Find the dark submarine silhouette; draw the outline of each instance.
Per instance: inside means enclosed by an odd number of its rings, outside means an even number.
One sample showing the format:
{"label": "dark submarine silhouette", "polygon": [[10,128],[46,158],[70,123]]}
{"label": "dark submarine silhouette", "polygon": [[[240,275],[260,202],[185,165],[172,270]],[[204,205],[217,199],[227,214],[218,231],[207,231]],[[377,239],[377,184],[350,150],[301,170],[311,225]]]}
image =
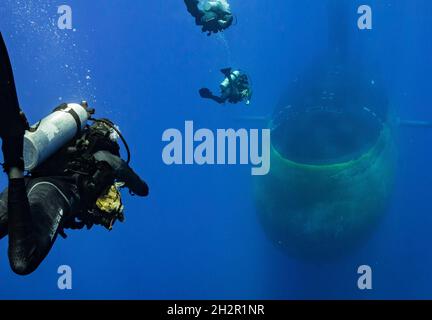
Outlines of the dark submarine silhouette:
{"label": "dark submarine silhouette", "polygon": [[368,71],[349,62],[347,24],[344,18],[350,10],[348,1],[329,0],[330,41],[330,51],[297,80],[290,83],[274,112],[269,125],[272,131],[271,168],[269,175],[255,178],[255,196],[258,214],[268,237],[287,253],[308,259],[334,258],[349,252],[365,240],[385,212],[392,189],[395,168],[396,150],[393,138],[394,122],[389,115],[389,102],[386,92],[375,77],[371,77]]}

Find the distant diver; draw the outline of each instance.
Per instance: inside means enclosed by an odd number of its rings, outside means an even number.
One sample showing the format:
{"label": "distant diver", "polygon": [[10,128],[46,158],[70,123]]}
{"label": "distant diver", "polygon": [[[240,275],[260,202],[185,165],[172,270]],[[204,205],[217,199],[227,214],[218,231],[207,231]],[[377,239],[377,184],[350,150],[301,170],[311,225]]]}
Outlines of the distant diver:
{"label": "distant diver", "polygon": [[225,75],[225,78],[220,85],[221,95],[219,96],[214,95],[208,88],[202,88],[199,92],[201,97],[206,99],[210,99],[220,104],[226,103],[227,101],[234,104],[244,101],[248,106],[252,97],[252,91],[250,81],[247,75],[243,73],[239,70],[234,70],[231,68],[225,68],[220,71]]}
{"label": "distant diver", "polygon": [[202,26],[202,32],[208,32],[209,37],[213,33],[221,32],[228,28],[233,24],[234,18],[227,0],[184,0],[186,5],[189,12],[195,19],[195,21],[198,26]]}
{"label": "distant diver", "polygon": [[[0,136],[3,142],[4,169],[8,176],[8,187],[0,196],[0,239],[9,234],[8,256],[12,270],[19,275],[26,275],[35,271],[50,251],[58,235],[65,236],[64,229],[80,229],[84,227],[90,228],[94,225],[101,225],[111,230],[114,222],[124,220],[123,207],[119,190],[124,184],[134,195],[147,196],[149,191],[147,184],[129,167],[128,162],[121,159],[118,138],[124,140],[118,128],[109,120],[90,118],[94,111],[89,109],[86,103],[62,105],[55,110],[53,116],[43,119],[36,128],[30,128],[19,106],[12,69],[6,46],[0,32],[0,105],[2,113],[0,120]],[[26,154],[40,157],[37,152],[42,154],[51,150],[53,154],[24,175]],[[28,135],[40,140],[34,149],[27,150],[24,141]],[[93,125],[81,124],[88,120],[93,120]],[[129,149],[125,143],[129,158]]]}

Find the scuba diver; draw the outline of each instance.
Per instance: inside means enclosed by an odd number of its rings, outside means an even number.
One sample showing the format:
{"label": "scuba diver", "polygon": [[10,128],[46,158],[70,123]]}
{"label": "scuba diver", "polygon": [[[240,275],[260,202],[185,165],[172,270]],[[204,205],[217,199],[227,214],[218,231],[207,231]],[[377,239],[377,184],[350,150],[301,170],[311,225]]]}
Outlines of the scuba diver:
{"label": "scuba diver", "polygon": [[202,26],[202,32],[208,32],[208,37],[212,33],[216,33],[221,32],[228,28],[232,25],[234,18],[231,12],[229,3],[225,0],[184,0],[188,10],[191,15],[195,17],[195,21],[198,26]]}
{"label": "scuba diver", "polygon": [[[80,229],[84,227],[90,228],[94,225],[101,225],[110,230],[116,220],[124,221],[123,208],[119,191],[124,185],[130,192],[139,196],[147,196],[149,191],[147,184],[129,167],[130,154],[127,145],[118,128],[108,119],[93,119],[94,110],[88,108],[87,103],[75,104],[64,104],[55,109],[51,115],[40,121],[36,127],[30,127],[23,113],[20,109],[10,61],[4,41],[0,32],[0,105],[2,113],[0,120],[0,134],[4,159],[4,170],[8,176],[8,187],[0,196],[0,239],[9,236],[8,256],[11,268],[16,274],[25,275],[34,272],[48,254],[58,235],[65,237],[64,229]],[[119,137],[124,142],[128,153],[127,162],[120,158]],[[31,168],[27,166],[27,162],[33,158],[38,159]],[[87,120],[94,121],[91,125],[87,125]],[[24,174],[26,168],[29,174]]]}
{"label": "scuba diver", "polygon": [[221,96],[217,96],[212,93],[208,88],[202,88],[199,92],[201,97],[206,99],[210,99],[220,104],[223,104],[227,101],[234,104],[244,101],[249,106],[252,95],[252,90],[250,86],[250,81],[247,75],[238,70],[234,70],[231,68],[225,68],[220,71],[225,75],[225,78],[220,85],[221,92]]}

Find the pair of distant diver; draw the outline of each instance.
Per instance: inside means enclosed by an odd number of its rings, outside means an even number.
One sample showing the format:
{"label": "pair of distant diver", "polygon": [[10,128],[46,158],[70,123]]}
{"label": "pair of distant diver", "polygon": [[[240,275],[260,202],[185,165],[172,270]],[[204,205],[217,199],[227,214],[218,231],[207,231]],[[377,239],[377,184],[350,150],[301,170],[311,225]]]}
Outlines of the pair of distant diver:
{"label": "pair of distant diver", "polygon": [[[115,221],[123,221],[124,217],[120,191],[121,187],[125,186],[134,194],[147,197],[149,190],[147,185],[129,166],[129,149],[118,128],[109,119],[94,119],[90,117],[95,111],[87,107],[87,103],[62,105],[35,127],[30,127],[19,105],[11,64],[3,38],[0,32],[0,106],[2,114],[0,118],[0,133],[4,162],[3,166],[8,178],[8,187],[0,196],[0,239],[8,235],[8,254],[11,270],[20,275],[26,275],[34,272],[50,251],[58,235],[65,236],[64,229],[77,229],[99,225],[111,229]],[[33,155],[38,159],[47,158],[25,173],[25,155]],[[124,141],[128,154],[128,160],[124,161],[120,156],[119,137]],[[24,141],[29,142],[29,134],[36,143],[28,151],[24,146]],[[87,125],[87,120],[93,121],[92,125]]]}
{"label": "pair of distant diver", "polygon": [[[208,33],[208,35],[224,31],[233,24],[234,18],[227,0],[184,0],[189,12],[195,19],[196,24],[202,27],[202,31]],[[251,83],[248,76],[244,72],[230,68],[221,69],[221,71],[225,77],[220,86],[221,92],[219,96],[213,94],[209,88],[202,88],[199,92],[201,98],[210,99],[219,104],[223,104],[227,102],[235,104],[243,101],[249,106],[252,95]]]}

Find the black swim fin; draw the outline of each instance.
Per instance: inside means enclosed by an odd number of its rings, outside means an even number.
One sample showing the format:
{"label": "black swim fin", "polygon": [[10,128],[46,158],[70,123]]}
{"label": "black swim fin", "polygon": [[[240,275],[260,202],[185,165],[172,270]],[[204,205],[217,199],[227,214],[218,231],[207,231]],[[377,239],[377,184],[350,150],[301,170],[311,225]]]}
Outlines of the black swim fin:
{"label": "black swim fin", "polygon": [[229,77],[232,71],[232,69],[230,66],[229,68],[225,68],[220,70],[226,77]]}
{"label": "black swim fin", "polygon": [[6,46],[0,31],[0,110],[1,114],[0,119],[0,136],[13,135],[20,134],[22,130],[23,124],[19,106],[18,98],[16,90],[12,67]]}
{"label": "black swim fin", "polygon": [[199,90],[199,93],[202,98],[209,99],[213,96],[212,92],[207,88],[203,88]]}
{"label": "black swim fin", "polygon": [[220,104],[222,104],[226,101],[220,97],[213,95],[213,93],[207,88],[201,88],[199,92],[201,97],[206,99],[210,99]]}
{"label": "black swim fin", "polygon": [[12,108],[19,110],[19,105],[16,90],[13,74],[12,68],[10,60],[6,46],[0,31],[0,91],[0,99],[2,108],[3,110],[6,106]]}
{"label": "black swim fin", "polygon": [[199,2],[198,0],[184,0],[185,3],[188,11],[196,20],[197,24],[200,25],[198,23],[203,15],[205,15],[199,10],[198,6]]}

